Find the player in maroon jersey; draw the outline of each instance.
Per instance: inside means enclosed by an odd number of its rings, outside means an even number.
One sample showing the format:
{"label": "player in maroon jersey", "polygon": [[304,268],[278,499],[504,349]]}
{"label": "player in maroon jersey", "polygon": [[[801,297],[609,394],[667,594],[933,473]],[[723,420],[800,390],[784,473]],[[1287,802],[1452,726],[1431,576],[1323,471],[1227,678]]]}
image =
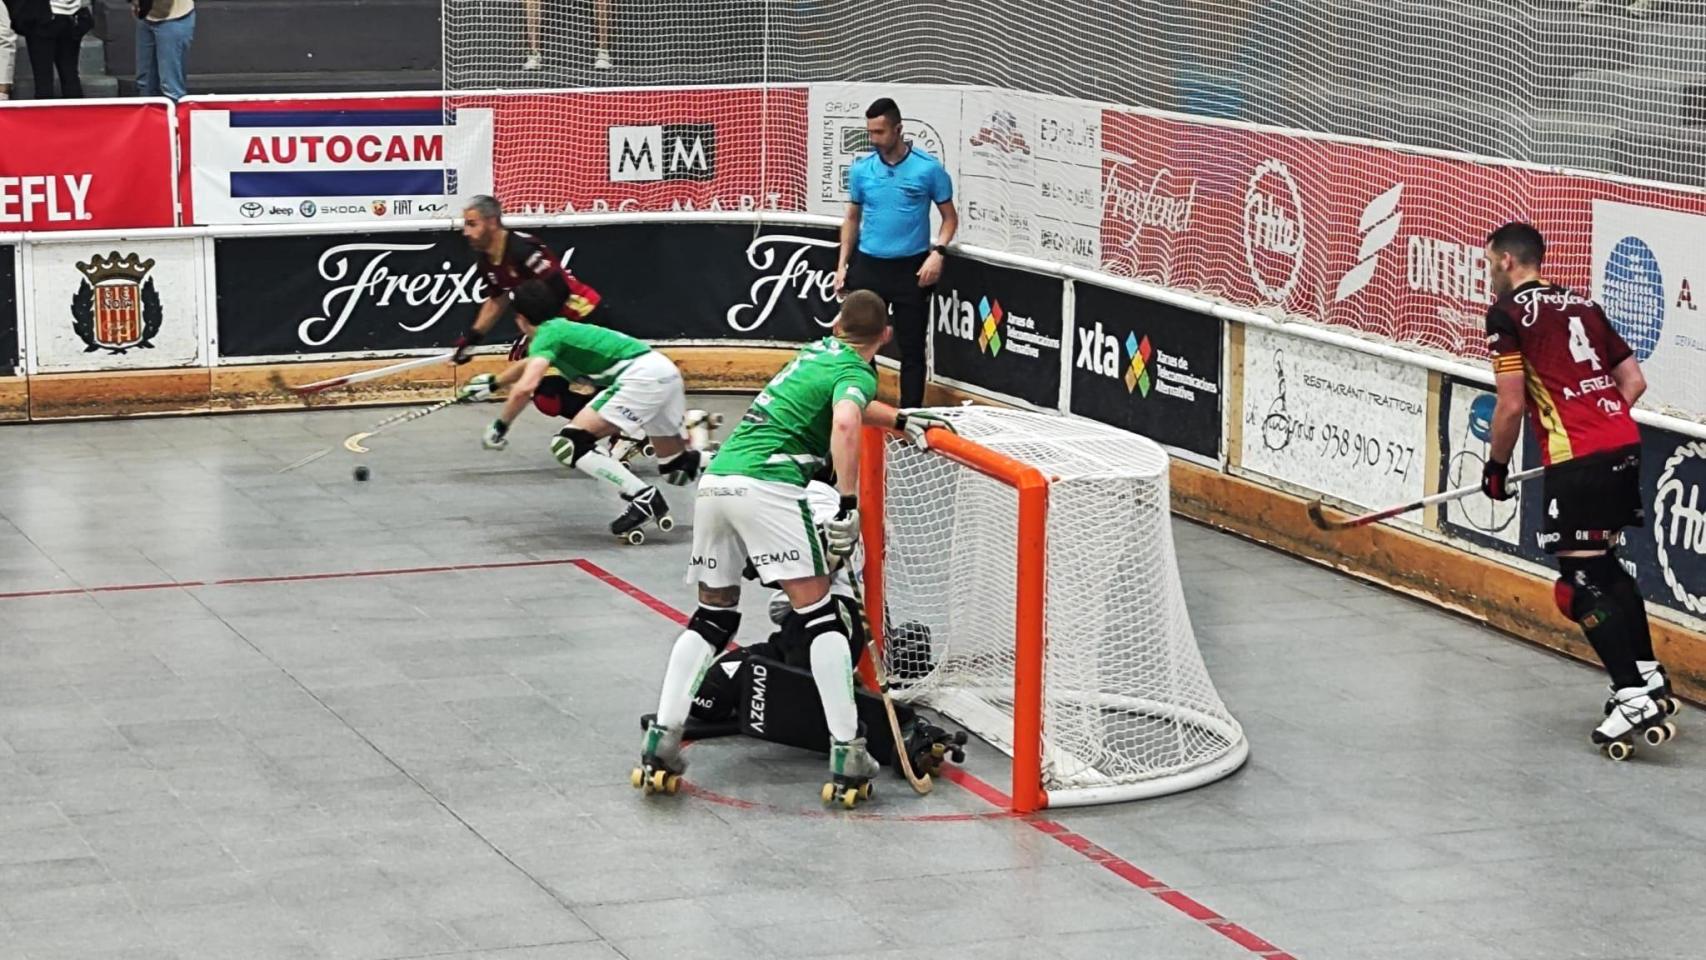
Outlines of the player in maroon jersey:
{"label": "player in maroon jersey", "polygon": [[1631,409],[1647,387],[1638,361],[1596,302],[1539,277],[1546,245],[1539,231],[1526,223],[1508,223],[1492,233],[1486,250],[1497,300],[1488,311],[1486,325],[1497,390],[1490,449],[1482,480],[1483,492],[1497,501],[1513,496],[1505,481],[1525,409],[1545,466],[1541,547],[1558,558],[1561,575],[1554,589],[1559,610],[1580,625],[1610,675],[1612,691],[1604,721],[1592,735],[1616,759],[1626,759],[1635,735],[1657,745],[1675,732],[1664,716],[1675,711],[1665,672],[1654,656],[1644,600],[1636,583],[1613,554],[1624,527],[1645,525],[1640,489],[1640,434]]}
{"label": "player in maroon jersey", "polygon": [[471,327],[456,343],[455,363],[466,363],[471,348],[481,342],[501,316],[511,290],[526,281],[538,278],[555,294],[562,297],[561,316],[577,321],[604,322],[592,316],[601,306],[600,294],[562,266],[560,257],[539,239],[530,234],[506,228],[503,223],[501,204],[492,196],[479,196],[472,199],[463,212],[463,234],[480,259],[479,266],[488,294]]}

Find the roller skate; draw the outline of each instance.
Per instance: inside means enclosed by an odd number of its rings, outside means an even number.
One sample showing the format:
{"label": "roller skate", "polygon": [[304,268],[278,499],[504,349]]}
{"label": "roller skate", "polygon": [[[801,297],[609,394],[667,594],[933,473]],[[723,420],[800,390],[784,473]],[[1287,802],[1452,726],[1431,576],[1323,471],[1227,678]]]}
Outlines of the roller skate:
{"label": "roller skate", "polygon": [[701,409],[691,409],[686,412],[683,423],[683,429],[690,447],[708,453],[713,453],[720,445],[713,441],[714,432],[725,422],[722,414],[708,412]]}
{"label": "roller skate", "polygon": [[639,765],[631,771],[631,785],[648,795],[655,793],[676,794],[679,789],[682,775],[687,765],[681,754],[682,728],[661,726],[654,719],[649,722],[644,734]]}
{"label": "roller skate", "polygon": [[831,739],[829,756],[831,780],[823,785],[820,795],[824,804],[839,803],[849,810],[872,796],[871,777],[881,768],[866,748],[866,738],[861,736],[846,742]]}
{"label": "roller skate", "polygon": [[622,434],[611,437],[608,455],[625,465],[637,458],[652,458],[655,452],[650,442],[642,437],[638,439]]}
{"label": "roller skate", "polygon": [[[903,731],[908,756],[914,771],[919,776],[936,775],[948,759],[959,765],[965,761],[964,747],[968,736],[963,730],[952,733],[916,717]],[[905,776],[897,764],[896,773]]]}
{"label": "roller skate", "polygon": [[1649,695],[1645,687],[1631,687],[1615,690],[1612,711],[1592,734],[1592,741],[1603,750],[1609,758],[1619,761],[1627,760],[1633,754],[1636,738],[1642,739],[1648,746],[1657,747],[1676,736],[1675,724],[1665,719],[1664,708]]}
{"label": "roller skate", "polygon": [[[1668,674],[1659,661],[1636,661],[1636,666],[1645,682],[1645,690],[1663,710],[1667,717],[1674,716],[1680,712],[1680,702],[1675,698],[1668,680]],[[1616,689],[1614,685],[1611,689],[1613,695],[1607,699],[1604,705],[1604,713],[1608,717],[1616,704],[1615,695]]]}
{"label": "roller skate", "polygon": [[653,523],[659,531],[666,533],[673,529],[674,523],[668,511],[668,506],[656,487],[648,486],[631,497],[623,496],[629,505],[623,514],[610,524],[612,534],[632,545],[641,545],[647,540],[643,527],[646,523]]}

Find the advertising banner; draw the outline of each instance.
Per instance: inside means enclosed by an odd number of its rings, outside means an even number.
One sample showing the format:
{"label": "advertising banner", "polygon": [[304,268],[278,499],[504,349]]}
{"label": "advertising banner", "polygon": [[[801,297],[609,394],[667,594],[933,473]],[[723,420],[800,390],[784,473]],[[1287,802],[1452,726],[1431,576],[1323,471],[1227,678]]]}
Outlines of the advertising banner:
{"label": "advertising banner", "polygon": [[1208,459],[1219,459],[1221,446],[1222,360],[1222,322],[1214,317],[1077,281],[1075,287],[1071,412],[1128,430]]}
{"label": "advertising banner", "polygon": [[191,222],[203,224],[242,223],[364,222],[418,218],[446,218],[460,214],[462,200],[492,192],[493,117],[490,108],[446,109],[441,97],[233,100],[183,100],[179,106],[185,158],[185,191]]}
{"label": "advertising banner", "polygon": [[1706,365],[1706,315],[1701,312],[1696,286],[1706,279],[1706,216],[1603,200],[1593,203],[1593,291],[1616,329],[1635,352],[1649,385],[1644,401],[1698,414],[1706,411],[1706,380],[1699,373]]}
{"label": "advertising banner", "polygon": [[21,367],[18,299],[15,294],[17,273],[17,247],[10,245],[0,245],[0,376],[11,376],[16,374]]}
{"label": "advertising banner", "polygon": [[[1425,483],[1427,371],[1418,367],[1250,326],[1245,330],[1244,381],[1241,466],[1248,470],[1360,506],[1380,507],[1422,497]],[[1403,518],[1420,522],[1420,511]]]}
{"label": "advertising banner", "polygon": [[949,256],[929,302],[934,374],[1053,410],[1059,403],[1063,281],[957,256]]}
{"label": "advertising banner", "polygon": [[43,231],[162,227],[175,226],[173,199],[174,167],[170,104],[165,101],[138,100],[124,103],[79,103],[72,101],[22,101],[0,105],[0,169],[0,231]]}
{"label": "advertising banner", "polygon": [[901,111],[903,135],[908,142],[940,160],[954,180],[957,200],[960,192],[961,93],[957,88],[875,84],[845,84],[821,83],[810,86],[808,113],[809,136],[805,176],[811,192],[806,208],[808,212],[836,216],[844,215],[848,198],[848,174],[854,160],[871,150],[864,115],[872,102],[885,96],[896,100]]}
{"label": "advertising banner", "polygon": [[[1497,396],[1478,384],[1446,377],[1442,389],[1442,421],[1439,447],[1443,456],[1441,490],[1479,485],[1490,448],[1492,418]],[[1539,481],[1516,487],[1517,496],[1502,503],[1477,494],[1441,505],[1439,515],[1443,528],[1452,534],[1539,561],[1545,560],[1532,533],[1539,530],[1539,507],[1525,505],[1540,501]],[[1525,429],[1524,442],[1518,444],[1509,466],[1512,473],[1520,472],[1539,459],[1530,456]]]}
{"label": "advertising banner", "polygon": [[203,364],[200,242],[198,238],[133,241],[60,241],[32,244],[30,282],[25,313],[30,323],[34,373],[179,367]]}
{"label": "advertising banner", "polygon": [[[459,234],[447,230],[415,233],[226,238],[215,241],[219,355],[225,359],[416,350],[449,347],[470,324],[487,293],[472,254]],[[825,335],[838,309],[833,290],[836,242],[833,230],[775,226],[757,234],[747,224],[641,223],[544,229],[536,232],[575,274],[603,294],[602,320],[645,340],[777,340],[797,343]],[[507,320],[487,341],[498,344],[516,336]]]}
{"label": "advertising banner", "polygon": [[962,219],[957,240],[1017,254],[1091,268],[1099,266],[1099,229],[1102,205],[1101,182],[1100,108],[1056,97],[1023,93],[969,90],[963,94],[957,205]]}

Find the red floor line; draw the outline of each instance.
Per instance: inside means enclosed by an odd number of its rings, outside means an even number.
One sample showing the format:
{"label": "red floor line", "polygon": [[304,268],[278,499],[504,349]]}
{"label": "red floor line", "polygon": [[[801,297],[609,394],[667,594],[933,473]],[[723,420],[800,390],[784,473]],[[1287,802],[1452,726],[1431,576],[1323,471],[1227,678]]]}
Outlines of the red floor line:
{"label": "red floor line", "polygon": [[321,581],[326,580],[493,570],[570,565],[583,563],[577,558],[520,561],[503,561],[402,568],[387,568],[347,571],[167,582],[105,585],[8,592],[0,592],[0,601],[41,597],[207,587]]}
{"label": "red floor line", "polygon": [[[1293,956],[1242,926],[1232,922],[1186,894],[1170,887],[1157,878],[1057,821],[1032,816],[1016,818],[1038,831],[1049,836],[1141,890],[1264,960],[1297,960]],[[633,584],[586,560],[577,560],[574,565],[675,622],[684,624],[688,618],[678,610]],[[998,788],[959,767],[944,766],[942,776],[994,806],[1010,810],[1011,798]]]}

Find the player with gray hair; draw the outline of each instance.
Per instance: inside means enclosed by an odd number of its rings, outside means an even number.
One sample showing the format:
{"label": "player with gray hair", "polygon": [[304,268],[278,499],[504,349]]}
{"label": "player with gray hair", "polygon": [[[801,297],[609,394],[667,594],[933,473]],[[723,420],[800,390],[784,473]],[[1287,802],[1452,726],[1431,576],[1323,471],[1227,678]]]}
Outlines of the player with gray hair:
{"label": "player with gray hair", "polygon": [[575,277],[553,250],[532,234],[505,227],[501,203],[493,196],[482,195],[471,198],[464,207],[462,234],[479,257],[479,266],[487,296],[470,328],[455,342],[455,363],[466,363],[474,346],[481,343],[500,318],[511,293],[520,285],[533,279],[541,282],[556,301],[553,315],[573,320],[608,325],[608,309],[598,291]]}

